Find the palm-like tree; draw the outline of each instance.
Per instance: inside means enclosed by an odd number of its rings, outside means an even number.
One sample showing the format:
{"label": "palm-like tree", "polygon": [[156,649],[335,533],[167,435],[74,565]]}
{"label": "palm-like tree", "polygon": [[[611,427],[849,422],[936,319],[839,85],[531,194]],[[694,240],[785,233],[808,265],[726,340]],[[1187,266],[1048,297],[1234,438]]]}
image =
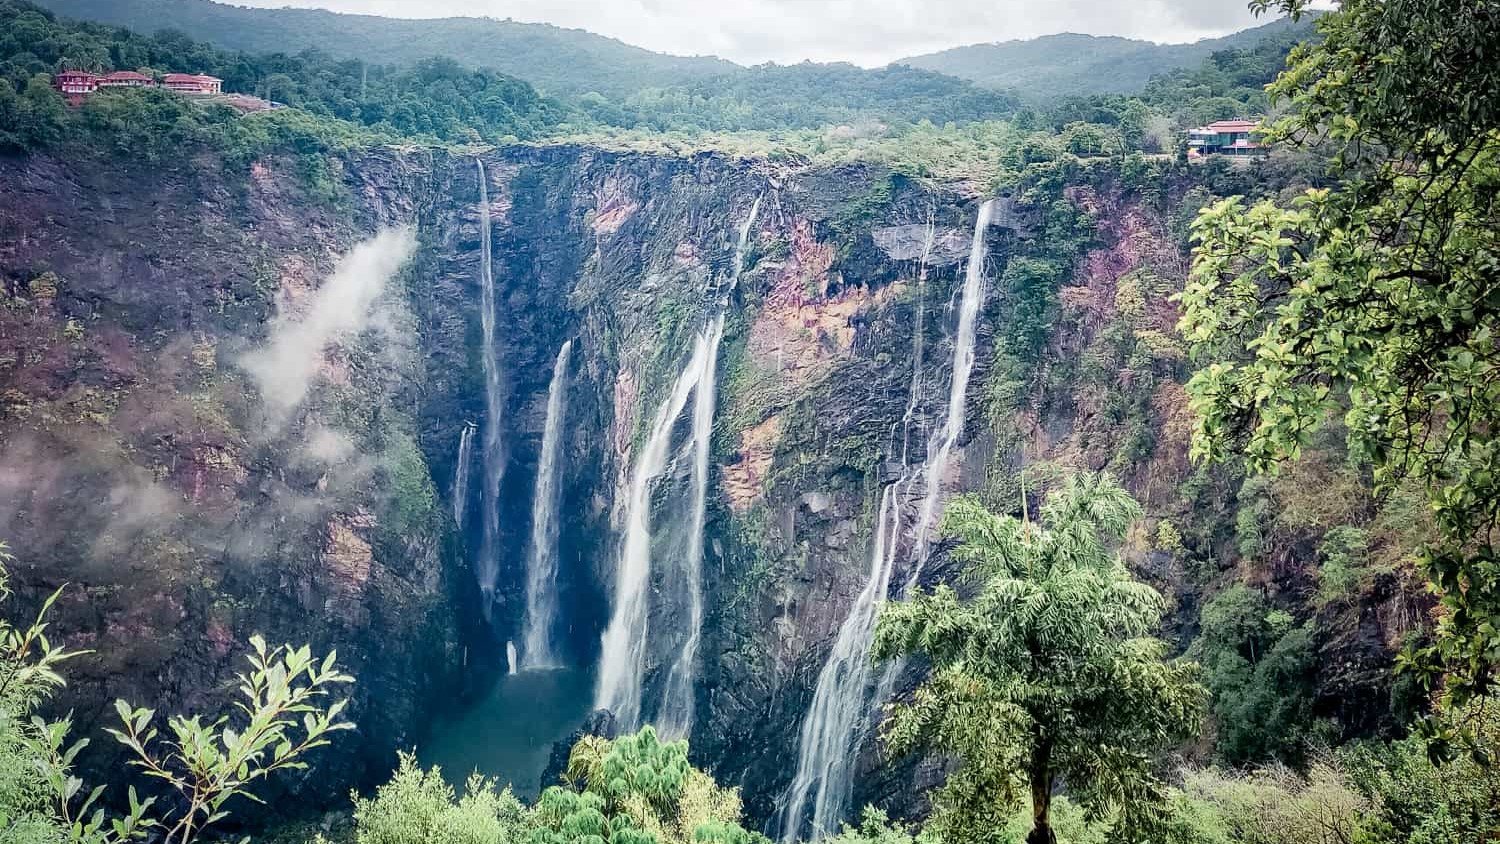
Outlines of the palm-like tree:
{"label": "palm-like tree", "polygon": [[960,762],[937,798],[935,821],[944,839],[957,842],[989,839],[1011,816],[1023,791],[1029,792],[1033,819],[1027,844],[1055,844],[1049,808],[1060,781],[1094,816],[1114,818],[1119,832],[1148,830],[1160,797],[1152,761],[1161,748],[1194,732],[1205,696],[1194,664],[1166,661],[1166,644],[1151,636],[1166,607],[1159,592],[1131,577],[1116,549],[1140,513],[1139,505],[1107,475],[1075,475],[1046,499],[1038,522],[991,513],[972,498],[958,498],[946,508],[943,531],[961,542],[953,553],[966,567],[966,598],[948,586],[885,608],[874,645],[877,658],[920,653],[932,668],[910,703],[893,706],[883,730],[895,753],[921,746],[955,758]]}

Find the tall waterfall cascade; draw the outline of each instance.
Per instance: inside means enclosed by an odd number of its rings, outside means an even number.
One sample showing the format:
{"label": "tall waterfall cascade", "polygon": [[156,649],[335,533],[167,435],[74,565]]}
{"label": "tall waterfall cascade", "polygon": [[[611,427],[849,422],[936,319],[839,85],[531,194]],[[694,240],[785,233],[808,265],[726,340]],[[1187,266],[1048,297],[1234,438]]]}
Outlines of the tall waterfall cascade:
{"label": "tall waterfall cascade", "polygon": [[555,668],[561,664],[553,636],[557,627],[559,606],[557,591],[560,490],[558,468],[561,434],[567,406],[568,368],[573,344],[571,339],[562,345],[556,357],[549,385],[543,436],[533,500],[531,533],[527,559],[525,617],[525,626],[521,652],[523,667],[528,670]]}
{"label": "tall waterfall cascade", "polygon": [[[925,459],[912,466],[908,453],[924,383],[921,308],[914,337],[913,372],[907,409],[899,425],[900,476],[882,491],[866,583],[841,626],[818,681],[800,731],[797,769],[781,804],[781,841],[790,844],[808,836],[815,840],[835,831],[848,817],[859,749],[895,681],[897,669],[887,665],[876,678],[870,652],[880,609],[889,594],[903,535],[902,506],[921,481],[922,495],[915,521],[911,525],[911,569],[900,591],[903,595],[918,581],[942,495],[942,481],[951,455],[963,428],[969,382],[975,362],[978,316],[985,294],[986,233],[993,218],[993,199],[979,206],[960,299],[949,391],[943,426],[927,438]],[[924,286],[933,232],[930,223],[917,279]]]}
{"label": "tall waterfall cascade", "polygon": [[504,467],[504,456],[502,444],[503,405],[502,384],[497,352],[496,329],[496,298],[492,261],[492,224],[487,172],[482,160],[476,158],[479,189],[481,320],[482,336],[482,366],[485,384],[485,418],[482,425],[482,445],[481,456],[483,471],[481,538],[480,552],[475,562],[476,575],[483,599],[482,609],[487,619],[492,607],[499,568],[499,518],[500,490]]}
{"label": "tall waterfall cascade", "polygon": [[[728,293],[739,284],[750,235],[761,204],[758,197],[739,231],[732,269],[727,285],[720,286],[716,311],[695,337],[692,351],[658,412],[632,469],[627,501],[623,543],[615,573],[611,620],[603,634],[594,708],[611,710],[623,730],[640,727],[644,714],[644,679],[651,636],[649,601],[656,534],[653,523],[654,496],[661,481],[672,475],[684,459],[691,460],[685,513],[676,514],[684,525],[673,553],[661,555],[674,568],[669,582],[685,599],[683,630],[669,632],[681,638],[667,664],[660,699],[652,714],[659,731],[667,738],[686,737],[691,731],[694,713],[694,690],[703,617],[702,568],[711,440],[715,409],[718,353],[724,330]],[[676,452],[672,449],[673,434],[691,399],[693,407],[687,440]]]}

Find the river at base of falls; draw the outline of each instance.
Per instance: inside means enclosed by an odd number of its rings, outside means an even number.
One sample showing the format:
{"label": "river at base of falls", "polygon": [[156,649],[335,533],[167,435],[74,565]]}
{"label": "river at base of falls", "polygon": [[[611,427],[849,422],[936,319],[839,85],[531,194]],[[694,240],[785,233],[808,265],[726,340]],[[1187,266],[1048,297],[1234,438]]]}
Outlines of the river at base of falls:
{"label": "river at base of falls", "polygon": [[469,774],[474,771],[497,779],[501,785],[511,784],[517,796],[530,802],[540,792],[540,781],[550,757],[554,743],[567,738],[582,725],[591,709],[593,677],[590,672],[572,669],[522,671],[512,675],[500,674],[491,688],[466,709],[435,722],[425,741],[418,746],[418,758],[423,766],[440,765],[445,779],[461,791]]}

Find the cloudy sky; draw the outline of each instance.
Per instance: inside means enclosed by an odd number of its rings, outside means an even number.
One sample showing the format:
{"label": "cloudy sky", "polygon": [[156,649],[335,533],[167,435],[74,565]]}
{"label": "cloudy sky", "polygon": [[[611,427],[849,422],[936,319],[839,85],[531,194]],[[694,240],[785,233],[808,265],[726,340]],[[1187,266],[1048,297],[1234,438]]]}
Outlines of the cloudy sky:
{"label": "cloudy sky", "polygon": [[902,57],[964,44],[1033,37],[1058,32],[1122,35],[1162,42],[1185,42],[1232,32],[1256,24],[1244,0],[229,0],[241,5],[313,7],[397,17],[488,16],[582,28],[655,50],[677,54],[715,54],[743,63],[817,61],[849,61],[875,67]]}

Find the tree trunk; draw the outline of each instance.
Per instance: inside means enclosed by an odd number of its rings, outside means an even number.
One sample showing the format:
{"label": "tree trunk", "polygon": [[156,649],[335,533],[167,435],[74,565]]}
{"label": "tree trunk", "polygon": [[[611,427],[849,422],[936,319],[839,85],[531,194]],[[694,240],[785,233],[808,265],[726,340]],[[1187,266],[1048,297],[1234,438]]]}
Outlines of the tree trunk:
{"label": "tree trunk", "polygon": [[1057,844],[1057,839],[1050,825],[1050,804],[1055,780],[1051,765],[1052,741],[1046,738],[1040,738],[1034,748],[1029,773],[1033,821],[1033,827],[1026,840],[1026,844]]}

